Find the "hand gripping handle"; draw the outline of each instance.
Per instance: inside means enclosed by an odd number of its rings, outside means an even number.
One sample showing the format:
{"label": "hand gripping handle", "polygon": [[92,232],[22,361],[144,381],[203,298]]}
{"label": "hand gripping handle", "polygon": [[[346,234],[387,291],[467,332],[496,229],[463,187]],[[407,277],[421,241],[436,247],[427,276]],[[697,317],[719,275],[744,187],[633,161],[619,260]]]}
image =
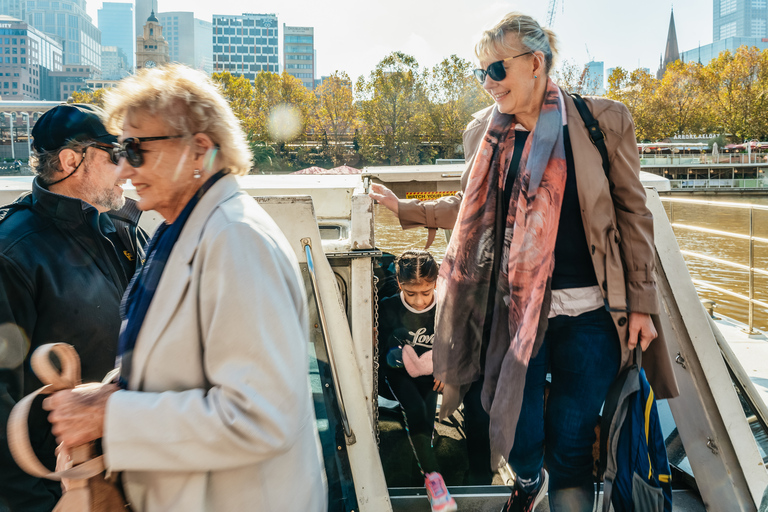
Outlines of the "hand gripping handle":
{"label": "hand gripping handle", "polygon": [[[45,344],[34,351],[31,360],[31,365],[38,378],[46,385],[20,400],[12,410],[8,422],[7,432],[9,448],[19,467],[31,475],[52,480],[61,480],[61,478],[84,479],[96,476],[104,470],[103,456],[97,457],[75,467],[63,471],[51,472],[41,463],[35,454],[30,442],[28,428],[28,416],[32,402],[39,394],[49,394],[65,389],[71,389],[80,383],[80,361],[76,351],[71,345],[63,343]],[[50,353],[55,353],[61,364],[60,372],[51,364]]]}

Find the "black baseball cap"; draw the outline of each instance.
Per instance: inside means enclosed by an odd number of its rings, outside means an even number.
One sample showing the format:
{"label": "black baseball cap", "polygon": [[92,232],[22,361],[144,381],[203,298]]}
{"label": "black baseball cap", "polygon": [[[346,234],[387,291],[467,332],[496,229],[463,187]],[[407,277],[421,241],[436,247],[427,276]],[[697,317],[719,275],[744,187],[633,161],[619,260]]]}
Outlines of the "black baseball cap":
{"label": "black baseball cap", "polygon": [[33,140],[32,145],[37,152],[48,151],[54,151],[63,147],[71,141],[85,142],[94,141],[110,144],[117,141],[116,136],[108,133],[101,119],[103,111],[94,105],[84,104],[63,104],[53,108],[40,117],[32,131]]}

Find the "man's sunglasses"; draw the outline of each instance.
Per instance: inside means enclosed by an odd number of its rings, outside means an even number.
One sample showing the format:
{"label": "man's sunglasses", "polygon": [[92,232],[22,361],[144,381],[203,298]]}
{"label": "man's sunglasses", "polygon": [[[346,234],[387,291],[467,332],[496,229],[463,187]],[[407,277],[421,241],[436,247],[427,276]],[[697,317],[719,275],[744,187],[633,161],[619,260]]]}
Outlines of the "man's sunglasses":
{"label": "man's sunglasses", "polygon": [[117,165],[119,161],[119,157],[115,153],[115,147],[108,145],[94,144],[88,147],[99,149],[108,153],[112,164]]}
{"label": "man's sunglasses", "polygon": [[139,138],[135,137],[127,138],[120,143],[114,143],[114,153],[117,159],[126,158],[129,164],[135,168],[140,168],[143,164],[143,152],[145,151],[141,149],[141,144],[145,142],[155,141],[180,138],[184,135],[168,135],[170,136],[146,137]]}
{"label": "man's sunglasses", "polygon": [[473,74],[482,85],[484,83],[486,76],[490,76],[491,79],[497,82],[503,80],[506,76],[506,70],[504,66],[504,62],[526,55],[534,53],[529,50],[529,51],[491,63],[486,69],[477,69],[473,70]]}

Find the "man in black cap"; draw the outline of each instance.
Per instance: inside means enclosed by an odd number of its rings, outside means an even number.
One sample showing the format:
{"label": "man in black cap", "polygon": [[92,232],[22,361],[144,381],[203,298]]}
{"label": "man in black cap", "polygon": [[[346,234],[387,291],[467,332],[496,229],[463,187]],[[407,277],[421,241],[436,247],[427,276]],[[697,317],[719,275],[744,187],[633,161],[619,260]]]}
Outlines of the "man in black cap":
{"label": "man in black cap", "polygon": [[[39,345],[52,342],[65,342],[73,345],[81,356],[83,381],[99,381],[114,367],[120,323],[119,307],[123,293],[136,268],[143,258],[146,235],[137,225],[140,213],[133,200],[124,198],[112,148],[117,138],[107,132],[100,118],[100,110],[90,105],[69,104],[55,107],[40,118],[33,129],[31,165],[36,174],[31,192],[0,210],[0,512],[4,505],[12,511],[36,512],[52,510],[61,494],[60,483],[32,477],[23,472],[12,459],[7,443],[5,426],[11,409],[20,398],[41,386],[30,367],[30,356]],[[55,441],[44,412],[37,403],[30,415],[30,437],[39,459],[53,470]]]}

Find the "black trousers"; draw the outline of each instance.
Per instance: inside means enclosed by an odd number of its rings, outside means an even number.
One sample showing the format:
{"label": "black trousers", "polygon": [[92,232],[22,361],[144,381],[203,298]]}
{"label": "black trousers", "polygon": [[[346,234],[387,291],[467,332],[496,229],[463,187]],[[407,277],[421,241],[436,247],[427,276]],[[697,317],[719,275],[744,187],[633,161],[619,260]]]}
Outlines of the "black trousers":
{"label": "black trousers", "polygon": [[422,469],[426,473],[440,471],[431,444],[431,440],[433,431],[438,393],[432,389],[434,384],[432,377],[423,377],[413,378],[404,372],[391,371],[386,373],[385,378],[389,387],[402,408],[411,442]]}

